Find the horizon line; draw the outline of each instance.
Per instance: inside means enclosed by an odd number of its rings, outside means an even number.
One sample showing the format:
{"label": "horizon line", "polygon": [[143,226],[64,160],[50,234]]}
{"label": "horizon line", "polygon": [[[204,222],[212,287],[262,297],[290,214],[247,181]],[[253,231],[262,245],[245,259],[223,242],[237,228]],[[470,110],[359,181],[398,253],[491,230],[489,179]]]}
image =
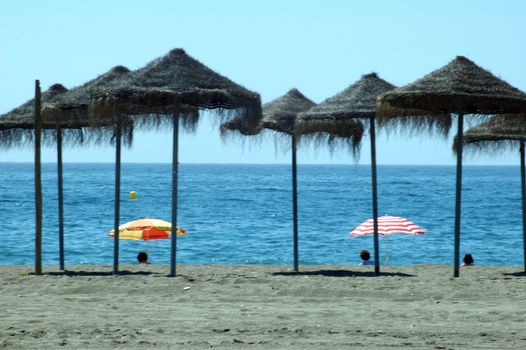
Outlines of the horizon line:
{"label": "horizon line", "polygon": [[[226,165],[269,166],[275,165],[284,166],[290,166],[292,163],[218,163],[180,162],[179,165]],[[364,166],[368,167],[372,164],[335,163],[299,163],[296,165],[319,166]],[[377,164],[377,166],[412,166],[416,167],[421,166],[452,167],[456,167],[456,164]],[[511,166],[515,167],[519,167],[519,164],[475,164],[471,165],[463,165],[463,167],[507,167]],[[121,162],[121,164],[154,165],[170,165],[173,163],[167,162]],[[68,161],[61,164],[89,164],[104,165],[102,164],[114,165],[116,162],[74,162]],[[34,164],[34,162],[0,161],[0,164]],[[41,162],[41,164],[57,164],[56,160],[55,162]]]}

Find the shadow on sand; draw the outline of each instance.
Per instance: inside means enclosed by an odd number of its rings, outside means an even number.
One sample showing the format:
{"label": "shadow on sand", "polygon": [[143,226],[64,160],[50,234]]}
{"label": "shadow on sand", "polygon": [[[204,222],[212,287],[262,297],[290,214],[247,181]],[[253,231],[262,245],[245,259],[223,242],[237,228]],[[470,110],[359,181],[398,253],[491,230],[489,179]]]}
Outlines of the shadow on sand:
{"label": "shadow on sand", "polygon": [[141,275],[151,275],[155,273],[144,271],[137,271],[135,272],[123,270],[115,274],[111,271],[71,271],[65,270],[67,271],[53,272],[49,272],[43,273],[43,275],[58,276],[77,276],[81,277],[86,276],[120,276]]}
{"label": "shadow on sand", "polygon": [[[315,276],[342,277],[376,277],[373,271],[361,271],[339,270],[317,270],[313,271],[306,271],[294,272],[290,271],[284,272],[276,272],[272,275],[279,276],[308,276],[312,275]],[[384,276],[409,277],[415,277],[414,275],[397,272],[380,272],[380,275],[377,277]]]}
{"label": "shadow on sand", "polygon": [[521,272],[508,273],[504,273],[505,276],[523,277],[526,277],[526,273],[525,271],[521,271]]}

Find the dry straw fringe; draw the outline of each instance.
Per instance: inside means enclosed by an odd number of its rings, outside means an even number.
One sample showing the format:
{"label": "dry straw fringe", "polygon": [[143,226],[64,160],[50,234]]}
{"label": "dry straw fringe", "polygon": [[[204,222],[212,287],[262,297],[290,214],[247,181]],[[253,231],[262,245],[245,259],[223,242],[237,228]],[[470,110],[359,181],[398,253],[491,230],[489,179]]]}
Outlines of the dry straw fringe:
{"label": "dry straw fringe", "polygon": [[305,111],[316,104],[313,102],[296,89],[292,87],[285,95],[281,96],[262,106],[262,112],[263,116],[260,122],[256,124],[249,123],[243,116],[239,116],[229,122],[226,122],[221,125],[221,133],[226,134],[232,131],[237,131],[239,136],[252,136],[257,134],[264,129],[269,129],[288,134],[292,133],[296,117],[300,112]]}
{"label": "dry straw fringe", "polygon": [[299,114],[294,127],[294,132],[302,142],[313,143],[316,147],[320,147],[322,143],[326,143],[332,153],[337,149],[344,148],[350,150],[354,157],[358,160],[360,146],[364,132],[364,122],[368,125],[370,118],[374,118],[376,111],[376,99],[382,93],[392,90],[395,86],[382,79],[375,73],[364,75],[357,81],[339,93],[325,100],[318,105],[311,108],[307,111]]}
{"label": "dry straw fringe", "polygon": [[417,136],[423,133],[426,134],[438,134],[447,137],[452,125],[452,117],[448,114],[441,115],[435,115],[431,116],[421,115],[417,117],[413,116],[400,116],[393,118],[377,117],[379,131],[384,131],[388,134],[395,133],[401,133],[407,135]]}
{"label": "dry straw fringe", "polygon": [[[43,120],[42,139],[43,145],[50,146],[57,143],[57,127],[62,130],[62,137],[64,145],[75,146],[103,143],[112,143],[114,138],[113,123],[107,123],[98,127],[91,127],[86,114],[87,106],[80,104],[77,108],[73,108],[71,104],[66,108],[57,108],[56,102],[70,92],[60,84],[55,84],[42,94],[42,114]],[[31,146],[34,141],[34,98],[0,117],[0,147],[5,148]],[[128,121],[122,122],[124,144],[130,147],[133,139],[133,125]]]}
{"label": "dry straw fringe", "polygon": [[[113,127],[99,128],[84,128],[62,129],[62,144],[69,147],[92,146],[115,145],[115,132]],[[0,130],[0,147],[4,149],[32,147],[34,143],[34,129],[23,129],[17,128],[15,129],[8,129]],[[42,145],[52,147],[57,144],[57,131],[54,129],[42,129],[41,133],[42,137]],[[133,128],[125,128],[122,133],[122,141],[125,146],[131,147],[133,140]]]}
{"label": "dry straw fringe", "polygon": [[[465,154],[472,158],[483,155],[484,156],[496,157],[500,155],[505,152],[519,152],[520,140],[487,140],[492,142],[486,142],[481,140],[481,141],[469,143],[464,145]],[[455,138],[452,148],[454,153],[456,154],[456,145],[457,139]]]}
{"label": "dry straw fringe", "polygon": [[[139,116],[145,117],[152,116],[171,116],[175,113],[180,113],[189,129],[198,122],[198,115],[196,111],[205,109],[210,110],[224,122],[242,114],[249,122],[256,123],[261,119],[261,107],[259,95],[240,86],[213,71],[188,55],[181,49],[174,49],[166,55],[151,62],[144,67],[131,73],[126,79],[91,92],[90,112],[97,119],[111,118],[116,115]],[[143,127],[156,127],[160,124],[158,119],[151,122],[145,120],[140,123]],[[194,111],[180,110],[188,107],[196,109]]]}
{"label": "dry straw fringe", "polygon": [[493,75],[465,57],[458,56],[447,65],[410,84],[385,93],[379,96],[377,102],[377,111],[381,125],[390,126],[393,119],[400,119],[393,123],[396,128],[406,123],[408,128],[422,129],[436,128],[444,133],[448,131],[447,117],[450,113],[469,115],[489,115],[526,112],[526,94]]}
{"label": "dry straw fringe", "polygon": [[364,125],[358,119],[352,119],[334,120],[331,124],[314,119],[310,119],[304,118],[297,121],[294,130],[297,136],[298,143],[302,145],[311,145],[316,148],[320,148],[326,145],[331,153],[340,150],[350,151],[354,158],[358,161],[362,138],[364,134]]}
{"label": "dry straw fringe", "polygon": [[[463,136],[464,148],[469,154],[482,154],[494,156],[504,151],[517,150],[521,141],[526,141],[526,114],[505,114],[503,115],[498,115],[486,120],[485,122],[466,131]],[[454,138],[453,149],[456,153],[457,145],[457,137]]]}
{"label": "dry straw fringe", "polygon": [[292,88],[285,94],[263,105],[262,110],[263,114],[263,118],[258,124],[254,125],[247,123],[245,119],[238,117],[231,121],[221,124],[221,133],[224,140],[236,138],[244,139],[244,136],[251,136],[252,143],[260,143],[270,135],[273,135],[275,149],[276,153],[290,151],[292,144],[292,134],[294,125],[298,114],[315,106],[315,103],[303,95],[299,90]]}

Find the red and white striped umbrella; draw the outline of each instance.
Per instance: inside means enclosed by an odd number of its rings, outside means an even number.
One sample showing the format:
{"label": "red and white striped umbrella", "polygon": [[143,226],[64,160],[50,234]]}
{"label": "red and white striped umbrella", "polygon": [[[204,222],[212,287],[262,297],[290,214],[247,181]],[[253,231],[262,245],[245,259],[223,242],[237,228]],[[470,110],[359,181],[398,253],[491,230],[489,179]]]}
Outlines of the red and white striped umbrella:
{"label": "red and white striped umbrella", "polygon": [[[378,219],[378,233],[381,235],[388,235],[396,233],[404,233],[417,235],[426,233],[427,231],[409,220],[401,217],[387,216],[379,216]],[[367,235],[374,234],[374,226],[373,219],[369,219],[357,227],[349,233],[349,236],[363,236]]]}

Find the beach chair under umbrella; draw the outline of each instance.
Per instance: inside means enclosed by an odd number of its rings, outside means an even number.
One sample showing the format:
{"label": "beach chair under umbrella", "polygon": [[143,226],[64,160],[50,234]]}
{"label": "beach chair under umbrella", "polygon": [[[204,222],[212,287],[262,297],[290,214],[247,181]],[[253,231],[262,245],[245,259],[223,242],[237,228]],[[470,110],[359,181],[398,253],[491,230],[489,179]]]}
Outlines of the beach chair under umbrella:
{"label": "beach chair under umbrella", "polygon": [[[378,215],[377,188],[375,124],[376,100],[378,95],[395,88],[395,86],[378,77],[376,73],[365,74],[360,79],[336,95],[327,99],[306,112],[300,114],[294,127],[294,133],[300,135],[302,139],[309,138],[319,139],[325,137],[329,146],[333,145],[339,141],[347,142],[353,134],[351,126],[359,120],[368,121],[371,146],[372,205],[373,217],[376,226],[376,219]],[[380,274],[378,239],[378,234],[374,234],[375,275]],[[357,153],[358,144],[353,139],[352,148],[353,153]]]}
{"label": "beach chair under umbrella", "polygon": [[[525,157],[526,123],[526,115],[498,115],[483,123],[466,131],[463,138],[464,146],[468,151],[492,153],[509,149],[514,149],[519,148],[521,176],[522,219],[523,227],[523,246],[524,270],[526,273],[526,180]],[[455,152],[457,148],[457,138],[455,138],[454,146]]]}
{"label": "beach chair under umbrella", "polygon": [[[174,49],[164,56],[154,60],[131,74],[131,78],[100,89],[91,94],[91,110],[97,118],[119,117],[120,115],[135,116],[134,121],[140,120],[139,125],[149,128],[157,127],[159,119],[164,120],[171,116],[173,128],[172,173],[172,230],[177,226],[177,197],[179,121],[181,116],[188,125],[195,125],[198,121],[199,109],[208,109],[224,119],[232,118],[242,113],[249,124],[258,122],[261,117],[261,105],[259,95],[248,90],[212,70],[188,55],[181,49]],[[170,276],[176,276],[176,234],[172,234],[170,268]],[[118,247],[114,257],[114,271],[118,272]],[[119,212],[116,206],[114,229],[118,230]],[[116,192],[120,185],[116,183]]]}
{"label": "beach chair under umbrella", "polygon": [[457,117],[457,135],[458,139],[456,189],[454,237],[454,277],[459,277],[459,261],[462,175],[462,153],[464,116],[489,116],[497,114],[526,112],[526,94],[502,80],[465,57],[458,56],[447,65],[432,72],[419,80],[381,95],[378,99],[377,108],[380,124],[406,125],[414,129],[440,124],[446,113]]}

